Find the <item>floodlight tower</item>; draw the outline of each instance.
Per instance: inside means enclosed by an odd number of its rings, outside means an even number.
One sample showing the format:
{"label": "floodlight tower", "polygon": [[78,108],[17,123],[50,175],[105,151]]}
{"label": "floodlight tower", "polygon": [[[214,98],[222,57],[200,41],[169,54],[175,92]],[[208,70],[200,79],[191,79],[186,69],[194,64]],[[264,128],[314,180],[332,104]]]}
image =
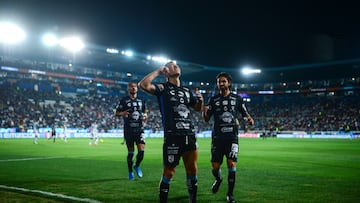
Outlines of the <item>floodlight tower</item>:
{"label": "floodlight tower", "polygon": [[0,22],[0,43],[9,44],[15,44],[24,41],[26,36],[24,30],[17,25],[12,23],[4,22]]}

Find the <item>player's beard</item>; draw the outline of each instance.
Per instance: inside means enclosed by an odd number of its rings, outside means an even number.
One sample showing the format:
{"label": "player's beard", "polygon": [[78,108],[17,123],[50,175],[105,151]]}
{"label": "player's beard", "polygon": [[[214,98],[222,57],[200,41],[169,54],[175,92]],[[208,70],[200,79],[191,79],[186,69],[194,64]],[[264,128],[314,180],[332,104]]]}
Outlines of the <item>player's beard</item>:
{"label": "player's beard", "polygon": [[180,77],[181,74],[179,73],[172,73],[174,74],[169,74],[168,77],[171,78],[175,78]]}
{"label": "player's beard", "polygon": [[230,89],[229,88],[229,87],[224,86],[220,86],[219,88],[221,92],[225,92]]}

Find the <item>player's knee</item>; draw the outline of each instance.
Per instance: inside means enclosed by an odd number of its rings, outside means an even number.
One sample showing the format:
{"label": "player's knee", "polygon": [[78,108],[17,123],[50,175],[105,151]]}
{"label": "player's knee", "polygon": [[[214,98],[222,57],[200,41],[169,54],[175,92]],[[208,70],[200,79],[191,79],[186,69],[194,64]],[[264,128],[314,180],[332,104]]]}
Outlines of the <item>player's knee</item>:
{"label": "player's knee", "polygon": [[166,167],[165,165],[163,172],[163,176],[164,176],[169,179],[172,179],[173,175],[174,177],[175,171],[175,167]]}

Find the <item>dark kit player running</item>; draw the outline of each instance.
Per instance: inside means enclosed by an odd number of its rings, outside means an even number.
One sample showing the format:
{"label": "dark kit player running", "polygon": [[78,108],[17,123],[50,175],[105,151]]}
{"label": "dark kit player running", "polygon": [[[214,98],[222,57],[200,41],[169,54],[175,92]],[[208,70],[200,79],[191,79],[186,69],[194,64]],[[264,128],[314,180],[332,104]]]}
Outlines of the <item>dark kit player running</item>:
{"label": "dark kit player running", "polygon": [[[127,146],[128,152],[127,158],[128,172],[128,176],[129,180],[134,180],[134,176],[133,167],[139,178],[143,178],[143,174],[140,165],[144,157],[145,139],[143,124],[146,120],[146,106],[144,101],[137,96],[138,90],[137,83],[133,82],[129,82],[128,87],[128,96],[123,97],[117,107],[115,115],[118,116],[122,116],[124,120],[124,136],[125,142]],[[134,142],[137,146],[138,152],[136,156],[136,160],[135,165],[133,165],[134,149]]]}
{"label": "dark kit player running", "polygon": [[212,116],[214,121],[212,136],[211,155],[212,169],[212,173],[215,178],[215,182],[212,186],[212,192],[216,193],[218,190],[222,181],[220,167],[223,161],[223,157],[225,156],[227,161],[228,175],[228,190],[226,198],[229,203],[235,202],[233,192],[235,186],[236,168],[236,164],[238,157],[238,152],[239,148],[238,143],[238,127],[239,123],[238,120],[240,113],[243,118],[247,119],[250,125],[254,125],[254,120],[249,114],[245,106],[241,97],[231,92],[231,88],[232,80],[231,76],[227,73],[222,72],[216,77],[219,94],[216,95],[210,98],[208,104],[203,109],[203,117],[205,121],[209,121]]}

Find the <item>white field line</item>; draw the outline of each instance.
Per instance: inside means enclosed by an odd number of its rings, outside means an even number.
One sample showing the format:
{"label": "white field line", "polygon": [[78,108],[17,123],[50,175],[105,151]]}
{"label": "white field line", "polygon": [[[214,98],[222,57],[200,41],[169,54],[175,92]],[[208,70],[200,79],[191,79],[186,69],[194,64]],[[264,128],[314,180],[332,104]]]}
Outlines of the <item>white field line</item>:
{"label": "white field line", "polygon": [[10,159],[0,160],[0,162],[9,162],[22,161],[26,161],[37,160],[41,160],[52,159],[65,158],[60,156],[59,156],[57,157],[44,157],[28,158],[14,159]]}
{"label": "white field line", "polygon": [[100,203],[100,201],[95,200],[87,198],[82,198],[66,195],[49,192],[38,190],[33,190],[24,188],[14,187],[4,185],[0,185],[0,188],[8,190],[24,192],[29,193],[41,194],[42,195],[53,197],[65,199],[73,201],[83,202],[96,203]]}

